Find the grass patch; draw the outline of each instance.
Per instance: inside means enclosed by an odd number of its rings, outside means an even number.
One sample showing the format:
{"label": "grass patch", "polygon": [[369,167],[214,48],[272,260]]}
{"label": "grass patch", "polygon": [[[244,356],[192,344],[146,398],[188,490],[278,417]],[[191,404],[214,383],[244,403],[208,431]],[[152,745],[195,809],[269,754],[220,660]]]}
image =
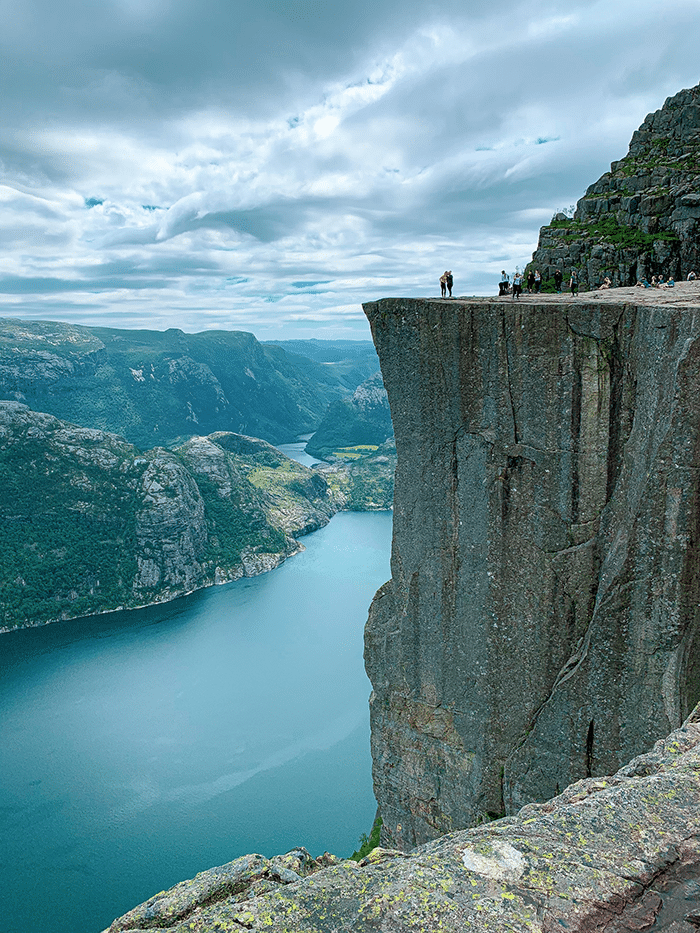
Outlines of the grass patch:
{"label": "grass patch", "polygon": [[352,460],[357,459],[365,455],[376,452],[379,445],[363,444],[353,446],[340,448],[334,451],[333,452],[333,456],[343,459],[348,459]]}
{"label": "grass patch", "polygon": [[619,248],[635,247],[647,251],[652,249],[655,242],[662,241],[675,243],[680,241],[677,234],[668,231],[652,234],[645,233],[637,228],[620,224],[615,217],[607,215],[599,219],[586,223],[579,221],[553,221],[549,226],[553,228],[565,228],[569,231],[563,239],[568,243],[586,238],[598,240]]}

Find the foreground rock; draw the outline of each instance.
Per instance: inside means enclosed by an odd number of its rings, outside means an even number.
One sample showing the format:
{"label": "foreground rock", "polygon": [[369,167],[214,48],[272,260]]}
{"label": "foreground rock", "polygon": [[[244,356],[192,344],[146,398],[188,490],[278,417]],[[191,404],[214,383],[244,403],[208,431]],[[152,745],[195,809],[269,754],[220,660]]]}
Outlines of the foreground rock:
{"label": "foreground rock", "polygon": [[699,637],[700,633],[700,304],[696,285],[670,291],[633,289],[628,293],[600,292],[608,298],[455,301],[390,299],[366,305],[392,410],[398,456],[391,580],[374,598],[366,633],[366,666],[373,685],[371,708],[374,786],[383,822],[383,844],[402,849],[552,797],[577,779],[612,773],[656,738],[676,729],[700,697]]}
{"label": "foreground rock", "polygon": [[549,803],[527,806],[516,816],[448,835],[409,854],[378,848],[359,864],[326,856],[314,861],[302,848],[270,861],[258,855],[248,855],[159,894],[114,922],[108,932],[201,933],[247,930],[280,933],[438,933],[465,933],[538,933],[599,931],[609,933],[655,929],[655,917],[675,916],[673,933],[691,933],[698,926],[683,919],[700,910],[698,888],[688,901],[689,885],[677,894],[676,881],[700,874],[700,710],[695,710],[685,725],[610,778],[581,780]]}
{"label": "foreground rock", "polygon": [[567,281],[572,268],[577,269],[582,283],[591,288],[599,286],[607,275],[615,286],[634,285],[637,280],[659,274],[683,279],[692,270],[700,275],[700,110],[700,85],[669,98],[661,109],[650,115],[633,135],[627,156],[611,164],[611,170],[588,188],[584,197],[578,201],[573,219],[558,213],[549,225],[541,229],[538,247],[528,268],[539,269],[546,283],[559,268]]}

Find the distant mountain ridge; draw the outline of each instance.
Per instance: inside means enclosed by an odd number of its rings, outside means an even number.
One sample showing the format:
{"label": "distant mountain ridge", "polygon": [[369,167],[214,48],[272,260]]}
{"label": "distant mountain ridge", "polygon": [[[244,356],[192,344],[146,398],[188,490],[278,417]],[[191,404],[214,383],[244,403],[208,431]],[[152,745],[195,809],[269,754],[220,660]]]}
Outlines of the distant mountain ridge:
{"label": "distant mountain ridge", "polygon": [[348,364],[326,365],[275,345],[259,343],[251,333],[212,330],[193,335],[174,328],[166,331],[125,330],[58,323],[0,319],[0,398],[22,402],[31,408],[89,428],[115,432],[138,446],[170,445],[192,435],[205,435],[224,430],[263,438],[277,444],[315,430],[330,403],[346,396],[366,377],[360,349]]}
{"label": "distant mountain ridge", "polygon": [[178,331],[129,331],[46,322],[0,321],[0,630],[161,602],[206,586],[270,570],[301,547],[294,538],[322,526],[338,509],[376,509],[390,506],[393,486],[393,453],[323,470],[308,470],[253,434],[281,443],[317,427],[329,405],[350,394],[367,369],[377,365],[373,344],[296,340],[295,349],[308,344],[320,362],[272,344],[262,346],[252,334],[214,331],[191,335]]}

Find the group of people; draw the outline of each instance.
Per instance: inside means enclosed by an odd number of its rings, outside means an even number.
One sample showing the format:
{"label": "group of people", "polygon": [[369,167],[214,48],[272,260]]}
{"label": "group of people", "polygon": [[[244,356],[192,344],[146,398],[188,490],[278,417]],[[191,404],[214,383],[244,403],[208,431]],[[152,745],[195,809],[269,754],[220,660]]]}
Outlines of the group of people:
{"label": "group of people", "polygon": [[[514,298],[519,298],[525,285],[528,294],[539,294],[542,284],[542,276],[538,269],[530,269],[526,276],[516,269],[512,282],[506,271],[502,270],[499,286],[499,298],[510,294]],[[658,276],[652,276],[651,282],[644,278],[636,283],[637,287],[659,287],[670,288],[675,286],[675,282],[672,276],[665,278],[662,274]],[[452,298],[453,282],[453,272],[446,270],[440,278],[441,298]],[[569,286],[572,296],[578,292],[579,284],[579,277],[576,269],[572,269],[569,278]],[[564,279],[562,270],[557,268],[553,274],[554,284],[556,293],[561,293]],[[613,287],[611,278],[607,275],[599,288],[606,289]],[[690,271],[687,276],[688,282],[696,279],[695,271]]]}
{"label": "group of people", "polygon": [[453,275],[452,271],[445,271],[440,278],[441,294],[441,298],[452,297],[453,280]]}
{"label": "group of people", "polygon": [[[499,286],[499,297],[511,294],[513,298],[519,298],[522,293],[524,281],[528,294],[539,293],[542,283],[541,273],[537,269],[530,270],[525,277],[518,269],[514,274],[512,284],[507,273],[503,269]],[[572,296],[578,291],[579,281],[577,270],[572,268],[569,283]],[[553,276],[556,292],[561,294],[564,276],[562,270],[556,269]]]}
{"label": "group of people", "polygon": [[[652,276],[651,283],[644,277],[636,283],[636,287],[645,287],[643,288],[656,287],[671,288],[675,287],[675,279],[671,276],[665,279],[662,273],[660,276]],[[691,275],[694,280],[695,274],[690,272],[688,276],[688,281],[691,281]]]}

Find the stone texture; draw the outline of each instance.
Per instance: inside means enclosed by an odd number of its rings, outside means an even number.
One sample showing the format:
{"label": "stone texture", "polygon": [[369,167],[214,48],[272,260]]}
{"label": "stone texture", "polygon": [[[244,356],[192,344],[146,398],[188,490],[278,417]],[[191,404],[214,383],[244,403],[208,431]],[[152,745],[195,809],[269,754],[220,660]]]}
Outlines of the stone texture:
{"label": "stone texture", "polygon": [[392,579],[375,596],[366,632],[366,667],[373,685],[371,704],[374,785],[383,821],[383,844],[402,849],[553,796],[578,779],[611,773],[657,738],[678,727],[700,696],[698,653],[700,374],[700,306],[696,285],[671,292],[619,290],[562,302],[554,298],[457,301],[389,299],[365,305],[379,355],[394,422],[397,452]]}
{"label": "stone texture", "polygon": [[220,933],[245,930],[290,933],[456,933],[472,930],[481,933],[626,933],[630,931],[662,929],[689,932],[694,927],[684,919],[700,910],[700,889],[689,880],[700,873],[700,729],[697,709],[683,727],[610,778],[581,780],[549,803],[528,805],[517,815],[469,830],[457,831],[407,854],[378,848],[358,864],[326,855],[315,861],[301,848],[271,861],[258,855],[248,855],[159,894],[115,921],[105,933],[149,931],[163,933]]}
{"label": "stone texture", "polygon": [[634,285],[637,280],[659,274],[683,278],[692,270],[700,274],[700,85],[680,92],[667,100],[661,109],[649,115],[633,135],[627,156],[611,164],[611,170],[588,188],[583,198],[579,199],[573,219],[557,213],[549,225],[541,229],[538,247],[527,269],[539,268],[545,280],[552,278],[556,268],[561,269],[567,283],[571,268],[577,268],[583,286],[598,287],[607,275],[615,286]]}

